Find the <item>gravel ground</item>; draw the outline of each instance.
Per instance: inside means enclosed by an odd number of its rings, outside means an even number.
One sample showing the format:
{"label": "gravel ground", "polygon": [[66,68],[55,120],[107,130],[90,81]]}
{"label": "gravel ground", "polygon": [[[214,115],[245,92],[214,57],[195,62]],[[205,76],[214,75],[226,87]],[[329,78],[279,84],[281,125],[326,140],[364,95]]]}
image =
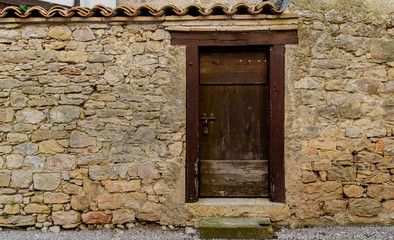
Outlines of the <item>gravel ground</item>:
{"label": "gravel ground", "polygon": [[[7,239],[18,240],[32,239],[47,240],[104,240],[108,239],[115,240],[140,240],[172,239],[176,240],[185,239],[199,239],[198,235],[189,235],[185,233],[184,229],[164,230],[157,226],[145,226],[143,227],[137,227],[127,230],[100,230],[62,231],[58,233],[35,231],[24,231],[20,230],[6,231],[0,231],[0,239],[9,240]],[[286,228],[279,229],[276,233],[277,237],[284,240],[290,239],[301,240],[316,239],[321,240],[352,239],[390,240],[394,239],[394,225],[389,226],[332,226],[290,229]]]}

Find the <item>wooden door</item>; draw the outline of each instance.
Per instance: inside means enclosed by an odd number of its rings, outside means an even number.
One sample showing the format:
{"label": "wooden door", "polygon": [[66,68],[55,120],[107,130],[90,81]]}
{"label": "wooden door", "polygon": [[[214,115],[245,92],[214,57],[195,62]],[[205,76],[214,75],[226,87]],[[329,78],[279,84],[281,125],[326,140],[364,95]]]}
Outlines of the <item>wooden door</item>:
{"label": "wooden door", "polygon": [[269,92],[267,66],[268,62],[268,51],[264,48],[230,48],[217,47],[200,49],[199,96],[199,155],[200,166],[199,193],[200,197],[268,197],[269,128]]}

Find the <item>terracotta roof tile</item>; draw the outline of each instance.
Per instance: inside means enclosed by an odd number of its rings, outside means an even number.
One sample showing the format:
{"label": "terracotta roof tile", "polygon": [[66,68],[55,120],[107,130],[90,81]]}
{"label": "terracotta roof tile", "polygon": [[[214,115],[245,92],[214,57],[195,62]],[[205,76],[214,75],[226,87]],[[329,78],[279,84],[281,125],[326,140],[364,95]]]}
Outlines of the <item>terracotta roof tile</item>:
{"label": "terracotta roof tile", "polygon": [[146,16],[154,17],[171,16],[186,16],[184,15],[197,16],[224,15],[254,15],[263,13],[266,14],[281,14],[286,8],[290,1],[291,0],[272,0],[270,1],[263,1],[255,6],[242,2],[236,4],[231,8],[219,3],[213,5],[207,9],[203,8],[201,5],[193,4],[189,5],[182,9],[172,4],[169,4],[157,9],[147,4],[142,5],[137,8],[135,8],[128,6],[119,6],[113,9],[102,5],[97,5],[92,8],[82,7],[75,7],[69,8],[61,6],[56,6],[47,10],[41,7],[31,7],[25,13],[18,7],[14,6],[6,7],[0,11],[0,18],[20,18],[43,17],[47,18],[56,17],[70,18],[71,17],[81,17],[85,18],[92,17],[104,17],[125,16],[129,17]]}

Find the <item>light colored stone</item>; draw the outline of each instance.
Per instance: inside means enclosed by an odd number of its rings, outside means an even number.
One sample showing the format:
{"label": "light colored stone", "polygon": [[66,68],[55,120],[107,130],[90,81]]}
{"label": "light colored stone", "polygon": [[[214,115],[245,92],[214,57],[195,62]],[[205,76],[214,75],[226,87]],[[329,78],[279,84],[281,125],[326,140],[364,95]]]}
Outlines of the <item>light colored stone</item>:
{"label": "light colored stone", "polygon": [[76,131],[72,131],[70,135],[70,146],[79,148],[84,147],[95,145],[96,145],[96,138],[90,136],[84,132]]}
{"label": "light colored stone", "polygon": [[154,192],[158,195],[168,194],[170,190],[167,184],[163,181],[158,181],[160,182],[155,183],[153,187]]}
{"label": "light colored stone", "polygon": [[40,190],[56,190],[60,183],[60,174],[56,173],[35,173],[33,177],[34,187],[35,189]]}
{"label": "light colored stone", "polygon": [[348,197],[353,198],[357,198],[362,197],[362,196],[364,192],[364,188],[360,186],[352,185],[345,185],[344,188],[344,194]]}
{"label": "light colored stone", "polygon": [[48,36],[55,39],[60,40],[70,40],[71,38],[71,32],[69,28],[64,26],[56,26],[49,28]]}
{"label": "light colored stone", "polygon": [[111,66],[107,68],[104,74],[104,78],[107,82],[109,84],[113,85],[117,85],[123,82],[125,78],[123,74],[125,70],[123,66]]}
{"label": "light colored stone", "polygon": [[315,182],[317,181],[317,177],[315,173],[312,171],[303,171],[302,178],[303,182],[306,183]]}
{"label": "light colored stone", "polygon": [[103,212],[88,212],[82,214],[82,221],[86,224],[105,224],[110,223],[111,219],[112,219],[112,215],[106,214]]}
{"label": "light colored stone", "polygon": [[51,121],[58,123],[66,123],[79,119],[81,112],[80,108],[76,106],[58,106],[53,108],[52,108],[50,112],[50,117]]}
{"label": "light colored stone", "polygon": [[[7,108],[1,108],[0,111],[0,122],[9,122],[13,121],[14,117],[14,110]],[[1,85],[1,80],[0,83]]]}
{"label": "light colored stone", "polygon": [[102,210],[109,210],[122,208],[125,201],[125,195],[120,193],[113,193],[115,194],[110,194],[98,197],[98,208]]}
{"label": "light colored stone", "polygon": [[97,167],[93,167],[89,168],[89,177],[93,180],[104,180],[113,179],[117,178],[117,175],[115,171],[109,166],[95,166]]}
{"label": "light colored stone", "polygon": [[24,165],[30,167],[28,166],[32,166],[37,169],[43,169],[44,167],[45,161],[45,157],[41,156],[28,156],[25,158],[25,162]]}
{"label": "light colored stone", "polygon": [[143,179],[149,179],[147,180],[157,179],[161,176],[160,175],[157,169],[154,164],[150,163],[145,163],[138,166],[138,175]]}
{"label": "light colored stone", "polygon": [[112,223],[115,224],[123,224],[131,222],[135,222],[135,212],[131,210],[127,209],[117,209],[119,210],[115,210],[112,212],[113,216]]}
{"label": "light colored stone", "polygon": [[89,209],[90,205],[90,201],[91,201],[89,197],[85,195],[86,196],[72,195],[71,198],[71,208],[78,211],[85,211]]}
{"label": "light colored stone", "polygon": [[331,169],[331,161],[329,160],[323,160],[319,161],[313,162],[312,167],[313,165],[313,170],[316,171],[327,171]]}
{"label": "light colored stone", "polygon": [[46,117],[45,113],[42,112],[35,109],[30,108],[26,108],[22,110],[17,112],[16,115],[16,120],[19,122],[23,122],[27,123],[36,124],[42,122]]}
{"label": "light colored stone", "polygon": [[23,164],[23,160],[24,160],[23,156],[22,156],[18,154],[11,154],[6,157],[6,165],[8,169],[12,169],[21,168]]}
{"label": "light colored stone", "polygon": [[17,194],[15,195],[0,195],[0,204],[6,205],[7,204],[11,205],[16,204],[21,204],[22,202],[23,196],[21,194]]}
{"label": "light colored stone", "polygon": [[85,42],[94,40],[95,38],[94,34],[93,33],[89,27],[85,26],[80,29],[76,30],[72,33],[73,38],[77,41]]}
{"label": "light colored stone", "polygon": [[39,143],[39,152],[42,153],[56,154],[57,153],[62,153],[66,150],[55,140],[47,140]]}
{"label": "light colored stone", "polygon": [[61,51],[60,53],[59,51],[58,57],[59,61],[67,63],[82,63],[87,61],[87,54],[86,52],[78,51]]}
{"label": "light colored stone", "polygon": [[120,192],[126,192],[135,191],[141,188],[141,182],[138,180],[131,180],[125,181],[127,180],[121,181],[114,181],[108,180],[104,182],[105,189],[109,192],[111,193]]}
{"label": "light colored stone", "polygon": [[0,216],[0,226],[5,227],[17,227],[34,226],[35,224],[35,217],[31,215],[25,215],[27,216],[20,215],[17,215],[13,216]]}
{"label": "light colored stone", "polygon": [[0,187],[8,187],[10,183],[11,179],[10,174],[6,173],[0,173]]}
{"label": "light colored stone", "polygon": [[24,170],[16,171],[14,170],[12,173],[10,186],[13,188],[29,188],[32,183],[32,173],[33,172]]}
{"label": "light colored stone", "polygon": [[58,171],[70,171],[76,169],[77,165],[77,160],[75,155],[67,154],[56,154],[54,157],[47,160],[47,167],[49,170]]}
{"label": "light colored stone", "polygon": [[72,210],[70,211],[63,211],[53,212],[52,215],[53,223],[56,225],[60,225],[64,227],[74,226],[74,227],[78,225],[81,221],[81,214],[78,212]]}
{"label": "light colored stone", "polygon": [[13,204],[11,205],[5,205],[4,209],[4,213],[9,214],[19,214],[20,212],[20,205],[18,204]]}
{"label": "light colored stone", "polygon": [[350,199],[349,202],[349,212],[354,215],[364,217],[372,217],[376,216],[381,212],[382,208],[381,203],[378,201],[373,199],[367,198],[361,198],[357,199]]}
{"label": "light colored stone", "polygon": [[13,147],[14,151],[14,153],[24,155],[24,156],[29,155],[34,155],[38,150],[38,144],[27,142],[28,143],[23,143],[15,146]]}
{"label": "light colored stone", "polygon": [[150,221],[158,221],[160,218],[162,207],[160,204],[147,201],[147,202],[144,203],[142,207],[137,213],[137,217],[139,220]]}
{"label": "light colored stone", "polygon": [[170,152],[173,157],[178,157],[181,155],[183,148],[183,146],[182,142],[179,142],[169,145],[169,150]]}
{"label": "light colored stone", "polygon": [[39,204],[33,203],[30,204],[24,207],[24,211],[28,214],[37,213],[50,213],[51,211],[51,209],[46,205]]}
{"label": "light colored stone", "polygon": [[10,143],[17,144],[29,141],[29,138],[27,134],[17,133],[8,133],[7,136],[7,141]]}
{"label": "light colored stone", "polygon": [[50,204],[54,204],[65,203],[70,202],[71,197],[67,194],[55,192],[45,192],[44,195],[44,203]]}

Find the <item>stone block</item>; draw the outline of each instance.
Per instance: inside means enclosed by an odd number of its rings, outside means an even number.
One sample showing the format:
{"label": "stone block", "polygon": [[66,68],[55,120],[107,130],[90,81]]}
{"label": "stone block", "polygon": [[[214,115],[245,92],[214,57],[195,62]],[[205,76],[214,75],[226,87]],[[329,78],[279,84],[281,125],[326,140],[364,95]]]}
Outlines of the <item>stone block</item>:
{"label": "stone block", "polygon": [[112,212],[113,216],[112,221],[113,224],[122,224],[126,223],[135,222],[135,213],[133,210],[125,209],[118,209],[120,210],[115,210]]}
{"label": "stone block", "polygon": [[70,135],[70,146],[73,147],[79,148],[96,145],[96,138],[90,136],[84,132],[76,131],[72,131]]}
{"label": "stone block", "polygon": [[76,41],[85,42],[94,40],[95,38],[94,34],[88,26],[85,26],[80,29],[75,30],[72,34],[73,37]]}
{"label": "stone block", "polygon": [[20,122],[35,124],[42,122],[46,117],[46,114],[38,110],[29,108],[26,108],[22,110],[17,112],[15,116],[17,121]]}
{"label": "stone block", "polygon": [[160,176],[159,172],[156,167],[153,163],[145,163],[138,166],[138,173],[139,177],[145,180],[151,180],[160,178]]}
{"label": "stone block", "polygon": [[122,208],[125,201],[125,195],[120,193],[113,193],[115,194],[110,194],[98,197],[98,208],[102,210],[110,210]]}
{"label": "stone block", "polygon": [[57,153],[62,153],[66,150],[58,143],[58,141],[52,139],[50,140],[46,140],[39,143],[39,152],[42,153],[56,154]]}
{"label": "stone block", "polygon": [[24,207],[24,211],[28,214],[39,213],[50,213],[51,211],[50,207],[49,207],[46,205],[39,204],[33,203],[30,204]]}
{"label": "stone block", "polygon": [[14,169],[21,168],[23,164],[24,158],[24,157],[18,154],[11,154],[6,157],[6,167],[9,169]]}
{"label": "stone block", "polygon": [[325,141],[311,140],[309,144],[310,149],[311,148],[315,148],[323,150],[333,150],[335,145],[334,142],[330,141]]}
{"label": "stone block", "polygon": [[58,58],[60,62],[71,63],[83,63],[87,61],[87,53],[82,51],[62,51],[58,53]]}
{"label": "stone block", "polygon": [[35,216],[29,215],[24,216],[22,215],[16,215],[14,216],[0,216],[0,226],[3,227],[22,227],[31,226],[35,225]]}
{"label": "stone block", "polygon": [[4,204],[4,205],[8,204],[10,205],[17,204],[21,204],[23,199],[23,196],[21,194],[18,194],[14,195],[0,195],[0,204]]}
{"label": "stone block", "polygon": [[[81,195],[72,195],[71,198],[71,208],[78,211],[84,211],[89,210],[91,200],[89,196],[85,195],[79,196]],[[83,219],[83,216],[82,217]]]}
{"label": "stone block", "polygon": [[156,221],[160,220],[160,217],[162,209],[162,205],[160,204],[147,201],[147,202],[144,203],[142,207],[137,213],[137,217],[139,220],[148,221]]}
{"label": "stone block", "polygon": [[315,173],[312,171],[303,171],[302,176],[303,183],[317,182],[315,181],[317,181],[317,177]]}
{"label": "stone block", "polygon": [[348,204],[347,200],[333,200],[329,201],[325,201],[323,207],[324,213],[330,215],[334,215],[340,213],[345,213],[347,208],[347,204]]}
{"label": "stone block", "polygon": [[47,163],[47,168],[50,170],[59,172],[62,171],[70,171],[76,169],[77,164],[77,160],[76,155],[66,154],[57,154],[52,158],[48,158]]}
{"label": "stone block", "polygon": [[380,202],[376,200],[368,198],[361,198],[357,199],[350,199],[349,202],[349,212],[353,215],[354,215],[362,217],[372,217],[376,216],[382,211],[382,207]]}
{"label": "stone block", "polygon": [[101,180],[116,179],[117,177],[117,175],[115,171],[109,166],[95,166],[97,167],[93,167],[89,168],[89,177],[93,180]]}
{"label": "stone block", "polygon": [[141,184],[140,180],[130,180],[114,181],[108,180],[103,182],[106,190],[111,193],[122,192],[128,192],[135,191],[141,188]]}
{"label": "stone block", "polygon": [[59,106],[53,107],[50,111],[50,120],[57,123],[66,123],[71,122],[80,118],[81,112],[80,108],[76,106],[69,106],[65,105],[63,106]]}
{"label": "stone block", "polygon": [[19,204],[13,204],[11,205],[5,205],[4,209],[4,213],[7,214],[20,214],[20,210],[21,208]]}
{"label": "stone block", "polygon": [[107,67],[104,74],[104,78],[107,82],[108,84],[113,85],[118,85],[122,83],[125,79],[125,77],[123,74],[125,70],[123,66],[109,66],[111,67]]}
{"label": "stone block", "polygon": [[60,175],[61,174],[55,173],[35,173],[33,177],[34,187],[35,189],[40,190],[56,190],[59,185],[61,180]]}
{"label": "stone block", "polygon": [[154,192],[158,195],[162,195],[167,194],[171,191],[170,190],[167,184],[163,181],[158,181],[158,182],[154,184],[153,188]]}
{"label": "stone block", "polygon": [[78,225],[81,221],[81,215],[79,212],[71,210],[72,211],[64,211],[52,212],[52,216],[53,222],[55,225],[60,225],[64,227],[65,228],[70,228],[78,226]]}
{"label": "stone block", "polygon": [[394,199],[394,186],[387,184],[372,184],[368,186],[367,192],[368,196],[369,196],[376,199],[385,199],[390,200]]}
{"label": "stone block", "polygon": [[112,215],[106,214],[103,212],[88,212],[82,214],[82,221],[86,224],[106,224],[110,223],[111,219],[112,219]]}
{"label": "stone block", "polygon": [[327,171],[331,169],[331,161],[329,160],[320,160],[322,161],[317,161],[312,163],[313,169],[315,171]]}
{"label": "stone block", "polygon": [[33,167],[37,169],[43,169],[44,167],[45,162],[46,158],[42,156],[27,156],[25,159],[25,161],[24,166]]}
{"label": "stone block", "polygon": [[[14,110],[13,110],[9,108],[3,108],[1,109],[0,110],[0,122],[9,122],[13,121],[14,117]],[[0,82],[0,86],[5,86],[1,84],[1,80]]]}
{"label": "stone block", "polygon": [[356,177],[357,171],[355,167],[348,167],[340,168],[336,167],[331,170],[327,172],[327,180],[330,181],[346,181],[344,182],[355,181],[356,179]]}
{"label": "stone block", "polygon": [[305,193],[305,198],[308,200],[331,200],[336,199],[344,197],[343,196],[342,184],[332,181],[329,181],[325,182],[321,182],[306,184],[302,187],[302,192]]}
{"label": "stone block", "polygon": [[0,173],[0,187],[8,187],[10,183],[11,179],[10,174],[6,173]]}
{"label": "stone block", "polygon": [[273,231],[270,220],[267,218],[226,218],[212,217],[202,218],[202,220],[200,223],[200,238],[216,238],[225,239],[230,238],[241,239],[271,239],[273,236]]}
{"label": "stone block", "polygon": [[22,31],[22,37],[25,38],[43,38],[47,37],[48,33],[48,28],[34,25],[25,25],[25,26]]}
{"label": "stone block", "polygon": [[347,197],[352,198],[357,198],[362,197],[362,196],[364,192],[364,188],[360,186],[354,185],[345,185],[344,188],[344,193]]}
{"label": "stone block", "polygon": [[55,204],[66,203],[70,202],[71,197],[67,194],[62,193],[58,192],[45,192],[44,195],[44,203],[51,204]]}
{"label": "stone block", "polygon": [[32,172],[30,171],[25,170],[15,171],[15,169],[12,173],[10,187],[15,188],[29,188],[32,183]]}
{"label": "stone block", "polygon": [[13,147],[14,151],[14,153],[19,154],[21,154],[25,156],[28,155],[34,155],[38,150],[38,144],[27,142],[28,143],[23,143],[15,146]]}
{"label": "stone block", "polygon": [[60,40],[70,40],[71,38],[71,32],[69,28],[65,26],[54,26],[49,28],[48,36],[55,39]]}
{"label": "stone block", "polygon": [[17,144],[29,141],[29,138],[27,134],[19,133],[8,133],[7,136],[7,140],[8,142],[13,144]]}

